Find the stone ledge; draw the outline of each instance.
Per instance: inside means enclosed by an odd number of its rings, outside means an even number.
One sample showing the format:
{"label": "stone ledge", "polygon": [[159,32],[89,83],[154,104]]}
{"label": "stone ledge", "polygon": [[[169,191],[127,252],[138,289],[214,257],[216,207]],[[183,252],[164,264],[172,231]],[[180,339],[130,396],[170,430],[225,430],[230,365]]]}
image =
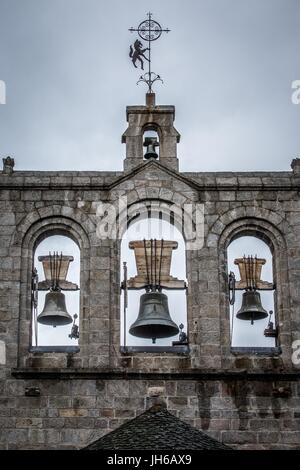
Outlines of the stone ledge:
{"label": "stone ledge", "polygon": [[260,356],[271,357],[278,356],[283,353],[282,352],[281,347],[231,347],[230,351],[233,355],[240,356],[238,355],[244,356],[246,355],[247,357],[252,356]]}
{"label": "stone ledge", "polygon": [[[48,171],[16,171],[8,179],[7,175],[0,171],[0,186],[4,189],[18,189],[53,190],[58,188],[62,190],[79,189],[88,191],[95,190],[110,190],[137,173],[143,170],[150,162],[146,162],[139,165],[128,172],[91,172],[87,171],[79,172],[60,172],[60,173]],[[171,170],[160,161],[156,161],[151,163],[165,171],[169,171],[173,176],[183,180],[187,184],[197,190],[217,191],[221,190],[226,191],[288,191],[299,190],[300,184],[300,178],[296,176],[291,172],[217,172],[213,173],[209,172],[180,172]]]}
{"label": "stone ledge", "polygon": [[266,381],[270,380],[287,381],[296,381],[300,380],[300,371],[291,370],[287,370],[283,372],[275,371],[266,371],[249,372],[246,370],[237,371],[231,370],[215,370],[191,369],[180,372],[173,371],[167,372],[163,371],[157,372],[145,372],[140,370],[102,369],[47,369],[15,368],[11,370],[11,375],[18,379],[54,379],[77,380],[88,379],[117,380],[210,380],[249,380]]}
{"label": "stone ledge", "polygon": [[179,345],[175,346],[121,346],[120,348],[120,352],[125,355],[130,355],[133,353],[144,353],[151,354],[164,353],[168,353],[172,355],[180,354],[181,355],[188,355],[190,351],[189,347],[186,345]]}
{"label": "stone ledge", "polygon": [[29,350],[30,353],[65,353],[67,354],[80,352],[80,347],[78,346],[32,346]]}

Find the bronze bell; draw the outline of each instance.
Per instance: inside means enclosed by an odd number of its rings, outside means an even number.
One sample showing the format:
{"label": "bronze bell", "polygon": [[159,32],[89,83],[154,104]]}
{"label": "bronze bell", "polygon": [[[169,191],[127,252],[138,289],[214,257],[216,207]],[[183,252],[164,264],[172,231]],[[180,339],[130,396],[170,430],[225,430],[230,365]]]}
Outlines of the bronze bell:
{"label": "bronze bell", "polygon": [[155,343],[156,338],[164,338],[173,336],[178,334],[179,330],[178,326],[171,319],[168,306],[168,299],[166,295],[160,292],[150,292],[142,295],[140,299],[140,307],[138,316],[136,320],[131,326],[129,330],[129,333],[136,337],[145,338],[152,338],[153,343]]}
{"label": "bronze bell", "polygon": [[44,308],[42,312],[38,315],[37,320],[40,323],[44,325],[53,326],[53,327],[66,325],[73,322],[71,315],[67,312],[65,298],[65,294],[57,290],[55,290],[47,293],[46,295]]}
{"label": "bronze bell", "polygon": [[159,146],[159,144],[156,137],[145,137],[145,139],[143,145],[143,146],[147,147],[147,149],[144,156],[145,159],[153,158],[157,159],[158,157],[158,155],[156,151],[155,152],[155,147]]}
{"label": "bronze bell", "polygon": [[262,306],[261,300],[260,293],[255,290],[248,290],[243,293],[242,305],[239,311],[237,312],[236,317],[242,320],[251,320],[252,325],[255,320],[259,320],[267,317],[268,313]]}

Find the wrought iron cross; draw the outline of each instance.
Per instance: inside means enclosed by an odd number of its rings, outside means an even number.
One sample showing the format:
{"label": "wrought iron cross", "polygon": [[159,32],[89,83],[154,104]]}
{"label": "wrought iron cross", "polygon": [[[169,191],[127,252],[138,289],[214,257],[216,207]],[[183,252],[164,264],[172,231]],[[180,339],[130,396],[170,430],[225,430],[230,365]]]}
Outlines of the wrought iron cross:
{"label": "wrought iron cross", "polygon": [[[135,42],[133,46],[130,46],[130,56],[134,66],[137,68],[136,61],[138,60],[141,66],[141,69],[144,70],[144,58],[148,63],[148,72],[141,76],[137,83],[144,82],[148,85],[148,94],[153,92],[152,86],[154,82],[158,80],[163,82],[160,76],[155,73],[151,71],[151,43],[159,38],[163,32],[167,33],[170,31],[168,28],[162,29],[161,25],[156,21],[152,19],[152,14],[149,12],[147,15],[148,18],[140,23],[137,29],[132,27],[128,30],[131,32],[137,32],[140,38],[148,42],[148,47],[143,49],[143,44],[138,38]],[[148,50],[148,58],[143,54]]]}

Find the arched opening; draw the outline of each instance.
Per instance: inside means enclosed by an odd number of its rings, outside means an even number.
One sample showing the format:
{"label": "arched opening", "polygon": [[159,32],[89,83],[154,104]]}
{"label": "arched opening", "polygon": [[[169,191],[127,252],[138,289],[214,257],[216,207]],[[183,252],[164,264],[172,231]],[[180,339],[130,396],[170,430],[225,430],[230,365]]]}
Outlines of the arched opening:
{"label": "arched opening", "polygon": [[51,346],[78,346],[78,331],[80,307],[80,296],[79,292],[80,280],[80,250],[78,245],[70,236],[59,230],[51,230],[42,234],[38,239],[34,247],[33,268],[32,299],[32,313],[31,344],[36,347]]}
{"label": "arched opening", "polygon": [[[121,246],[121,260],[120,269],[122,273],[126,262],[126,285],[128,289],[121,297],[121,332],[121,347],[173,347],[174,343],[187,344],[187,339],[184,335],[187,331],[186,280],[186,265],[185,242],[181,233],[172,222],[172,213],[171,220],[158,210],[158,212],[138,214],[134,219],[122,237]],[[143,273],[151,279],[155,279],[156,286],[163,286],[153,290],[167,296],[167,303],[170,319],[176,326],[176,331],[168,336],[155,338],[155,342],[151,337],[146,338],[137,336],[130,331],[137,320],[141,318],[141,309],[145,308],[146,313],[147,307],[143,303],[142,296],[147,292],[152,292],[151,288],[145,287],[148,281],[141,281]],[[163,317],[169,321],[166,314],[166,306],[165,304]],[[124,302],[125,296],[127,297],[127,308]],[[148,312],[143,319],[147,321]],[[166,275],[168,271],[170,276]],[[152,320],[149,320],[150,325]]]}
{"label": "arched opening", "polygon": [[144,160],[147,160],[151,158],[158,159],[159,159],[160,147],[160,141],[159,130],[157,126],[153,124],[149,124],[144,128],[143,133],[143,146],[144,150],[143,155]]}
{"label": "arched opening", "polygon": [[273,247],[264,235],[257,232],[253,233],[249,231],[237,234],[230,243],[227,249],[228,274],[230,281],[230,330],[232,347],[265,347],[269,348],[277,346],[277,312],[275,272],[273,257]]}

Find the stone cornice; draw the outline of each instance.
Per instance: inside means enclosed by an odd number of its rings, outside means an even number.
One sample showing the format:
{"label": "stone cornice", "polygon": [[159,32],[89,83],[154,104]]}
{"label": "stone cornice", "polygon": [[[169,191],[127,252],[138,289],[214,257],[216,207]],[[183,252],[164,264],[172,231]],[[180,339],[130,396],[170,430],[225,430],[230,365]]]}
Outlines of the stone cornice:
{"label": "stone cornice", "polygon": [[300,177],[294,176],[292,172],[217,172],[177,172],[163,165],[158,161],[153,160],[141,164],[128,173],[121,172],[67,172],[17,171],[9,176],[0,171],[0,189],[23,190],[81,190],[108,191],[112,189],[138,174],[153,167],[159,169],[167,174],[172,178],[176,178],[199,192],[208,191],[300,191]]}
{"label": "stone cornice", "polygon": [[20,379],[63,379],[67,380],[80,379],[101,379],[105,380],[109,379],[118,380],[243,380],[266,381],[296,381],[300,380],[300,370],[296,370],[275,371],[271,370],[250,372],[246,370],[235,371],[231,370],[207,370],[191,369],[183,371],[160,371],[158,372],[152,371],[109,369],[55,369],[21,368],[15,368],[10,371],[13,377]]}

